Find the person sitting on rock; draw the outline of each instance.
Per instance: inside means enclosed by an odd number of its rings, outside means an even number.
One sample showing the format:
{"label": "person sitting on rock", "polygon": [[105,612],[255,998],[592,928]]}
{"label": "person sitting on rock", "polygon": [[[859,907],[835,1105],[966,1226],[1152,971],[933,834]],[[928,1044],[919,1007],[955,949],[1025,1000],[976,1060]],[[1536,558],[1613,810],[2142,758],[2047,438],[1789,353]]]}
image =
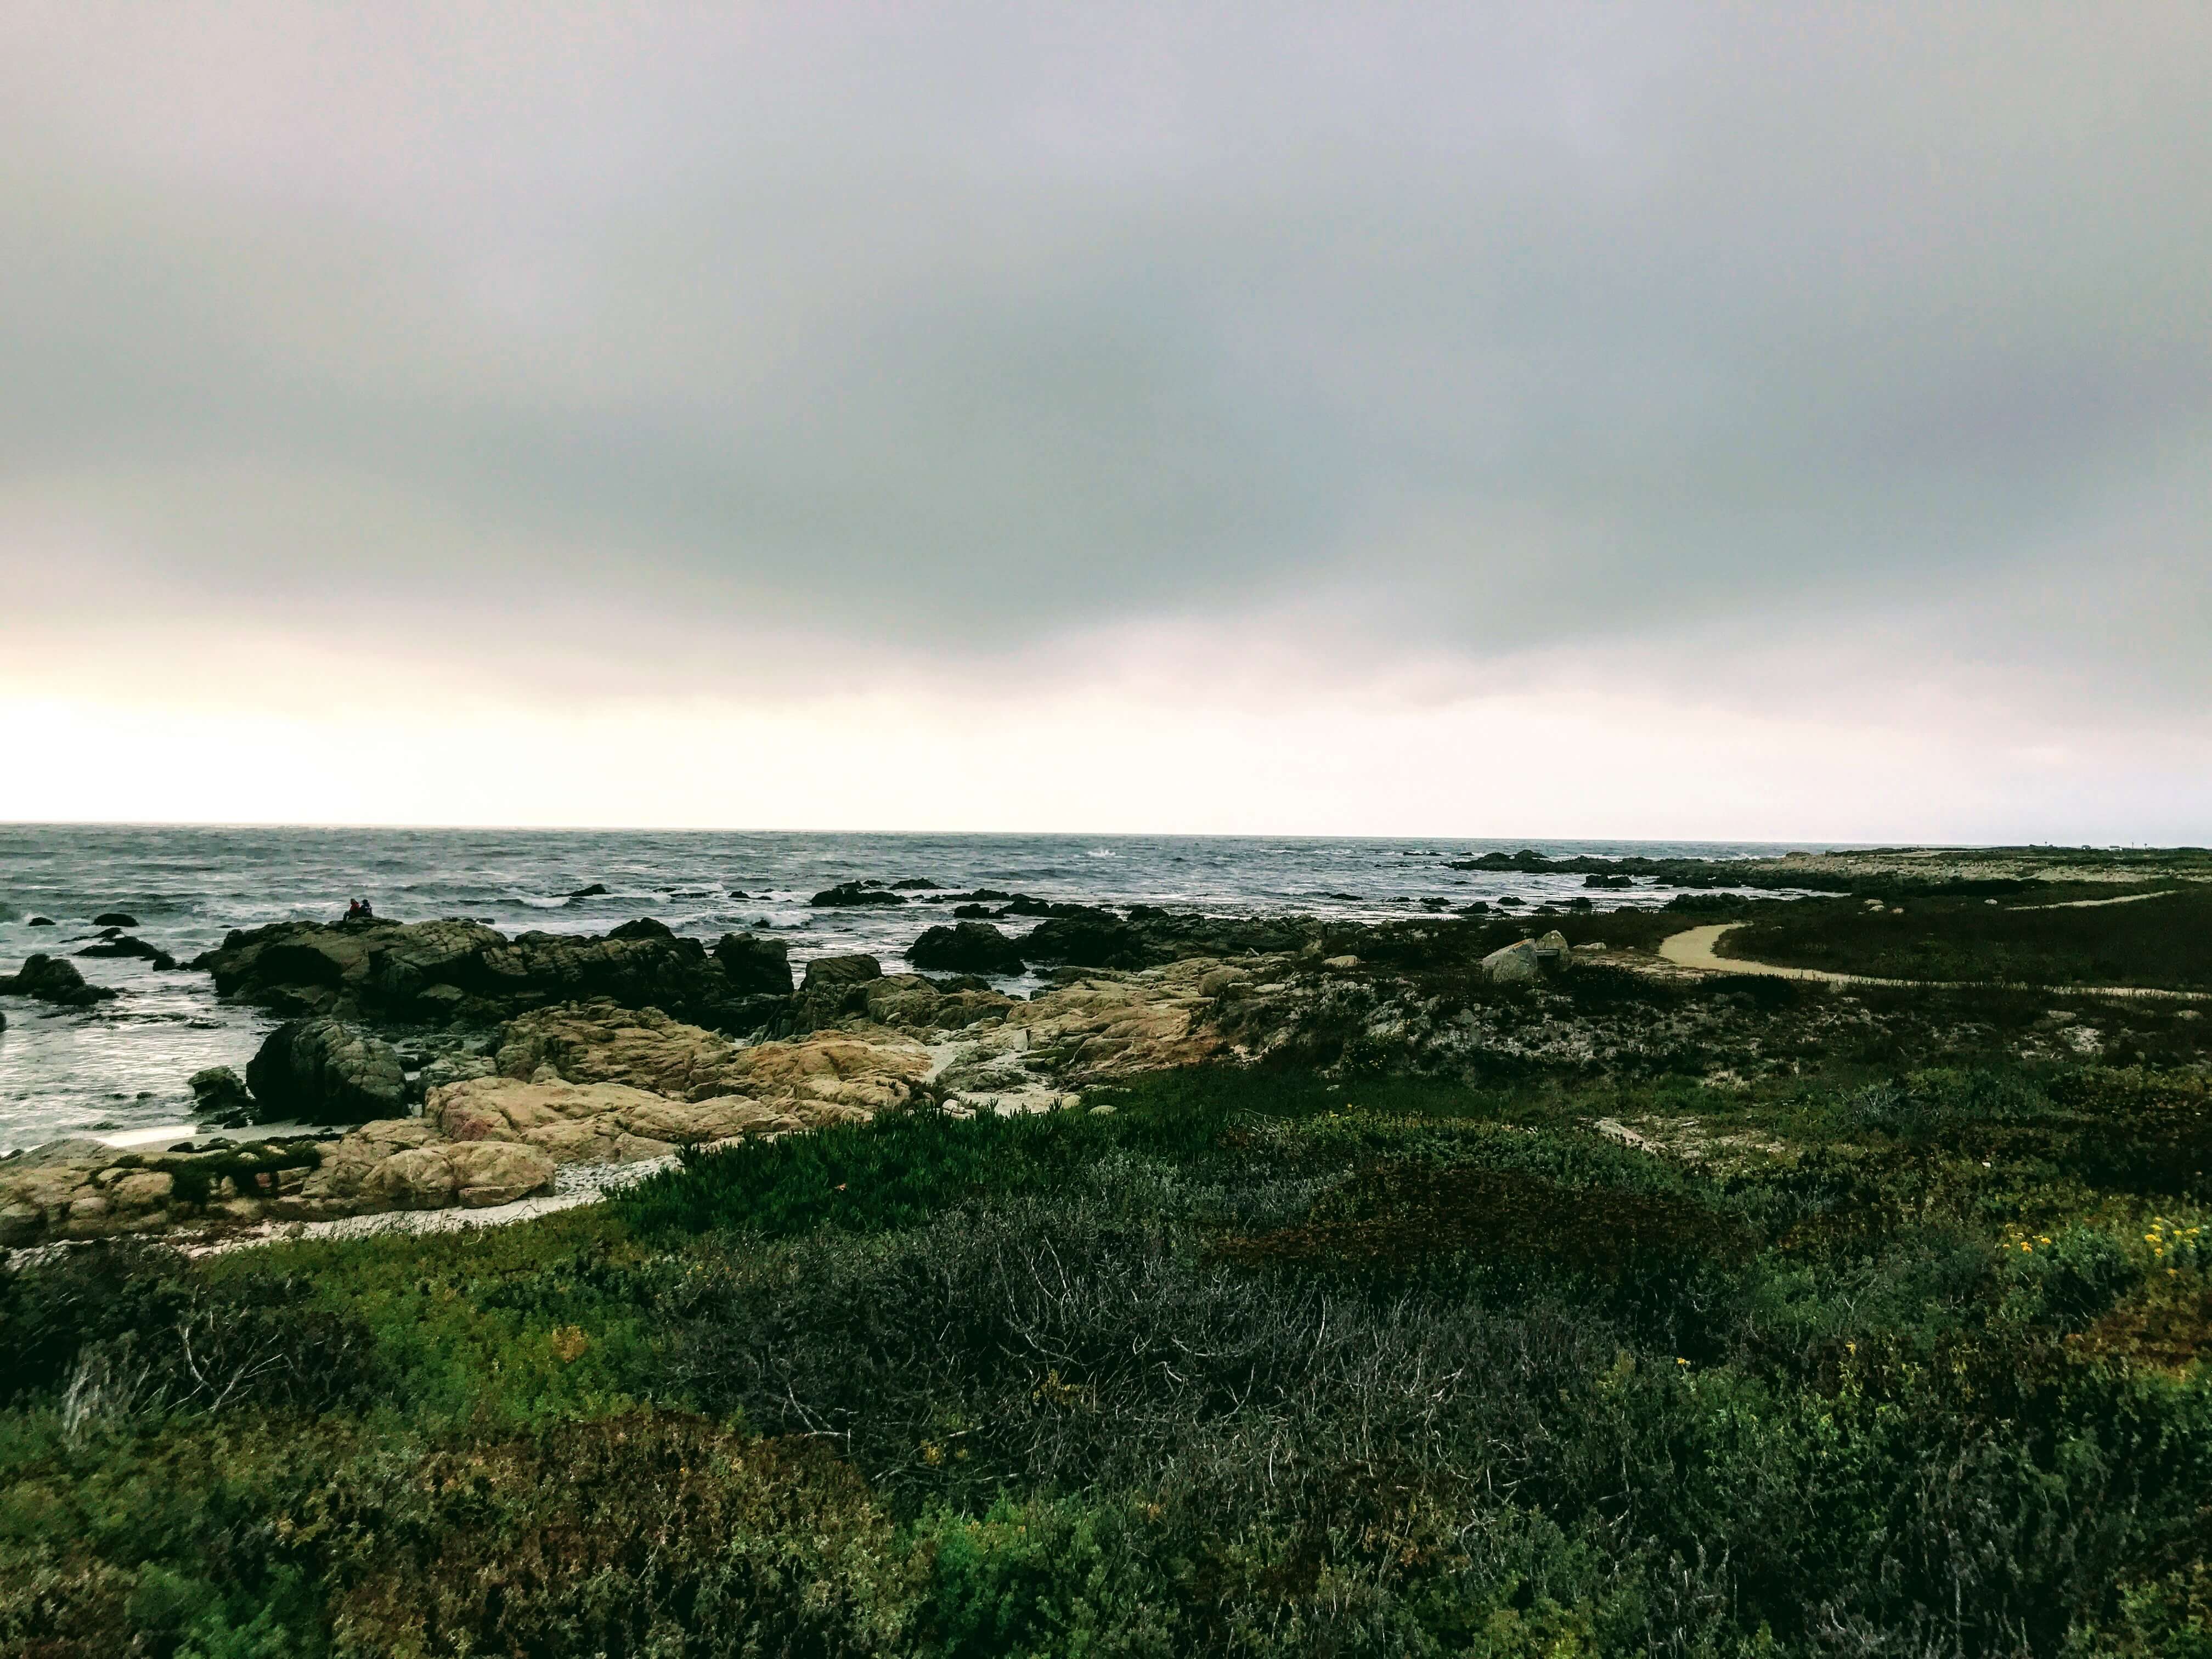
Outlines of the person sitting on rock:
{"label": "person sitting on rock", "polygon": [[364,897],[357,901],[359,919],[365,921],[374,920],[374,915],[370,902]]}
{"label": "person sitting on rock", "polygon": [[349,902],[344,919],[349,922],[357,921],[362,917],[364,908],[363,900],[356,898]]}

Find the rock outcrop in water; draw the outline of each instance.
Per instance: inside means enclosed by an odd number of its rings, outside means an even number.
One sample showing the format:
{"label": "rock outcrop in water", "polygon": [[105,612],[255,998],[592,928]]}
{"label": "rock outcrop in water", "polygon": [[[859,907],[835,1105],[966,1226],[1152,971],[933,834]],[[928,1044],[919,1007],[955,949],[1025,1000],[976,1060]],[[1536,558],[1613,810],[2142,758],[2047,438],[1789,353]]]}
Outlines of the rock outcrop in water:
{"label": "rock outcrop in water", "polygon": [[192,963],[212,973],[219,994],[288,1015],[490,1024],[534,1007],[603,997],[733,1030],[757,1030],[781,1012],[782,995],[765,988],[775,982],[770,949],[744,935],[727,935],[713,956],[699,940],[680,938],[659,921],[641,918],[601,936],[526,933],[511,939],[488,926],[464,920],[361,924],[280,923],[234,933]]}
{"label": "rock outcrop in water", "polygon": [[1015,942],[1024,957],[1031,963],[1060,963],[1073,966],[1137,969],[1195,958],[1219,958],[1249,953],[1284,953],[1299,951],[1322,936],[1326,925],[1313,918],[1279,915],[1224,917],[1139,905],[1131,907],[1125,919],[1103,909],[1054,915]]}
{"label": "rock outcrop in water", "polygon": [[1022,946],[988,922],[962,920],[951,926],[938,926],[927,929],[908,950],[908,958],[916,968],[931,970],[990,975],[1019,975],[1024,966]]}
{"label": "rock outcrop in water", "polygon": [[0,994],[22,995],[63,1006],[88,1007],[118,996],[113,989],[88,983],[72,963],[39,952],[27,957],[21,969],[13,976],[0,976]]}
{"label": "rock outcrop in water", "polygon": [[893,890],[879,881],[858,880],[843,883],[816,893],[809,900],[810,905],[818,908],[848,908],[903,906],[908,901],[903,893]]}
{"label": "rock outcrop in water", "polygon": [[135,937],[125,936],[104,939],[80,949],[74,954],[83,958],[131,958],[145,960],[157,970],[170,970],[178,967],[175,959],[169,952]]}

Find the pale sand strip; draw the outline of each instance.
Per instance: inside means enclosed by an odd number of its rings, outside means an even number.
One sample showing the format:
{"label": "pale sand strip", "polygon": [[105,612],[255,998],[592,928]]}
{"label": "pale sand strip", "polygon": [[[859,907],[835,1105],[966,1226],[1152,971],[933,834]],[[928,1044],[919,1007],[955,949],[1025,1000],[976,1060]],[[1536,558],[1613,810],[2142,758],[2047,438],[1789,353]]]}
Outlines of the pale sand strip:
{"label": "pale sand strip", "polygon": [[2125,987],[2095,987],[2020,984],[2002,986],[1992,981],[1942,981],[1876,977],[1770,964],[1719,955],[1717,946],[1723,935],[1741,923],[1723,923],[1692,927],[1668,937],[1658,946],[1661,957],[1674,965],[1702,971],[1789,978],[1847,985],[1933,989],[2009,988],[2033,990],[2052,995],[2082,995],[2199,1001],[2212,1000],[2212,993]]}

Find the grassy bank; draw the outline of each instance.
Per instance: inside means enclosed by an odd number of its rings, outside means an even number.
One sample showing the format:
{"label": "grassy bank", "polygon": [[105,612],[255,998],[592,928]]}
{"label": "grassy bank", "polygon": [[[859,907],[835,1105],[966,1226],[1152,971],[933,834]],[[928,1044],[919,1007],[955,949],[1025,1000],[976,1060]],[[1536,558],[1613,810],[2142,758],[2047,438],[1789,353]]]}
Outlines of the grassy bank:
{"label": "grassy bank", "polygon": [[0,1650],[29,1655],[525,1654],[2182,1654],[2212,1651],[2212,1402],[2197,1362],[2212,1312],[2205,1254],[2212,1103],[2201,1078],[2137,1071],[1995,1069],[1865,1073],[1732,1091],[1689,1082],[1464,1085],[1207,1069],[1148,1078],[1087,1111],[1006,1121],[915,1115],[697,1159],[610,1206],[491,1233],[290,1245],[191,1263],[152,1249],[90,1248],[4,1279],[0,1458]]}
{"label": "grassy bank", "polygon": [[[1729,954],[1782,965],[1899,978],[2212,990],[2212,885],[2136,889],[2149,895],[2126,902],[2075,905],[2055,902],[2085,894],[2070,890],[2036,896],[2034,902],[1929,897],[1877,907],[1858,901],[1814,901],[1762,908],[1727,937]],[[2089,890],[2085,896],[2107,901],[2114,893]]]}

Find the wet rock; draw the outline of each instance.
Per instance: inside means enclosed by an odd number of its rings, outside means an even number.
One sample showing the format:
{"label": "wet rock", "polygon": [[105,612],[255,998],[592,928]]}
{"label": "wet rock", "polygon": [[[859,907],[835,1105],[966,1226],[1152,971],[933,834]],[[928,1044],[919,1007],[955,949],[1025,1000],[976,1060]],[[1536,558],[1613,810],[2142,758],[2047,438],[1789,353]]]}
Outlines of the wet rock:
{"label": "wet rock", "polygon": [[187,1083],[194,1098],[196,1115],[225,1127],[240,1127],[253,1121],[253,1103],[246,1081],[230,1066],[215,1066],[192,1073]]}
{"label": "wet rock", "polygon": [[808,963],[801,988],[802,993],[844,987],[883,976],[880,961],[872,954],[856,953],[818,957]]}
{"label": "wet rock", "polygon": [[400,1115],[407,1105],[404,1079],[398,1052],[388,1043],[344,1022],[326,1017],[284,1023],[270,1034],[246,1068],[246,1080],[260,1121],[295,1118],[311,1122],[359,1122]]}
{"label": "wet rock", "polygon": [[27,926],[33,927],[51,927],[58,925],[53,919],[41,915],[33,915],[28,919]]}
{"label": "wet rock", "polygon": [[176,960],[171,954],[143,940],[128,936],[111,939],[82,948],[75,952],[77,957],[89,958],[131,958],[145,960],[158,970],[171,970],[177,967]]}
{"label": "wet rock", "polygon": [[885,907],[905,904],[908,901],[903,894],[891,890],[878,881],[857,880],[841,884],[812,895],[809,901],[810,905],[821,908]]}
{"label": "wet rock", "polygon": [[919,969],[991,975],[1019,974],[1024,966],[1021,947],[996,927],[982,921],[964,919],[951,926],[937,926],[926,930],[908,951],[908,958]]}
{"label": "wet rock", "polygon": [[594,883],[568,893],[565,897],[570,902],[590,897],[606,896],[610,890],[603,883]]}
{"label": "wet rock", "polygon": [[1097,909],[1048,920],[1016,941],[1026,960],[1083,967],[1137,969],[1193,959],[1294,952],[1319,939],[1328,926],[1319,919],[1278,915],[1237,917],[1207,916],[1200,913],[1139,905],[1131,907],[1126,920]]}
{"label": "wet rock", "polygon": [[71,962],[38,952],[27,957],[21,969],[14,976],[0,976],[0,994],[22,995],[63,1006],[88,1007],[118,996],[112,988],[88,984]]}
{"label": "wet rock", "polygon": [[1027,894],[1015,894],[997,914],[1002,916],[1032,917],[1080,921],[1098,919],[1113,920],[1115,913],[1100,907],[1069,902],[1044,900]]}
{"label": "wet rock", "polygon": [[526,933],[512,939],[465,919],[410,924],[380,922],[350,927],[289,922],[228,935],[222,946],[194,962],[213,974],[219,994],[287,1014],[494,1024],[531,1008],[606,997],[638,1007],[658,1007],[681,1017],[749,1031],[766,1024],[775,1010],[736,982],[699,940],[678,937],[657,920],[639,919],[602,936]]}
{"label": "wet rock", "polygon": [[1633,878],[1626,874],[1613,874],[1594,872],[1584,876],[1584,887],[1593,889],[1620,890],[1628,889],[1633,886]]}
{"label": "wet rock", "polygon": [[789,944],[784,940],[762,938],[749,933],[725,933],[714,948],[713,957],[720,965],[733,990],[743,995],[789,996],[793,988],[793,975],[788,958]]}
{"label": "wet rock", "polygon": [[905,891],[921,891],[936,892],[943,890],[939,884],[925,878],[909,878],[890,883],[892,890]]}
{"label": "wet rock", "polygon": [[100,914],[92,920],[95,927],[112,927],[125,928],[135,928],[140,925],[137,920],[129,914],[118,911],[111,911]]}

